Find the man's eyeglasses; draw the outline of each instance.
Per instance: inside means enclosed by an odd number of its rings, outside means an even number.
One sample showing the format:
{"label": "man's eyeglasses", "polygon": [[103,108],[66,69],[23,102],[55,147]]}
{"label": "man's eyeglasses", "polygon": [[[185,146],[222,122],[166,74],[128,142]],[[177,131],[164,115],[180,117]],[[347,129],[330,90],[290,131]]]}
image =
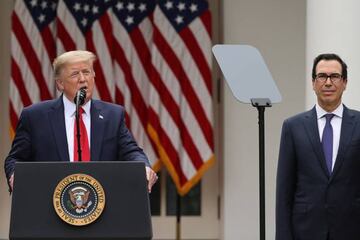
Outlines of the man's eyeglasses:
{"label": "man's eyeglasses", "polygon": [[315,79],[319,82],[323,83],[327,81],[328,78],[330,78],[331,82],[334,83],[338,83],[341,79],[342,81],[342,75],[337,73],[330,74],[330,75],[324,73],[321,73],[317,74]]}

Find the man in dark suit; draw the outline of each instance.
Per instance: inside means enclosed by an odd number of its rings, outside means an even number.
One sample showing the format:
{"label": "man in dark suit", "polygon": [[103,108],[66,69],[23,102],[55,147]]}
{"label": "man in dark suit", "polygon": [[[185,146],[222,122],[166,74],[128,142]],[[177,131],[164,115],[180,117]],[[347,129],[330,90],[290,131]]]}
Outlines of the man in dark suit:
{"label": "man in dark suit", "polygon": [[139,148],[126,126],[124,118],[125,112],[121,106],[92,99],[95,80],[95,74],[93,66],[96,57],[93,53],[86,51],[70,51],[57,57],[53,64],[57,89],[63,93],[60,98],[35,104],[24,109],[21,114],[12,147],[8,156],[5,161],[5,171],[11,191],[13,187],[15,165],[15,161],[77,161],[78,156],[77,151],[75,115],[76,105],[72,102],[80,88],[84,88],[87,93],[82,108],[80,126],[81,131],[83,161],[145,161],[149,193],[152,186],[157,180],[157,176],[151,168],[148,160],[141,148]]}
{"label": "man in dark suit", "polygon": [[360,112],[349,109],[342,104],[342,94],[347,84],[347,66],[340,57],[334,54],[320,54],[314,61],[312,73],[313,90],[317,96],[317,103],[313,109],[290,118],[284,121],[281,138],[277,177],[276,208],[276,240],[360,240]]}

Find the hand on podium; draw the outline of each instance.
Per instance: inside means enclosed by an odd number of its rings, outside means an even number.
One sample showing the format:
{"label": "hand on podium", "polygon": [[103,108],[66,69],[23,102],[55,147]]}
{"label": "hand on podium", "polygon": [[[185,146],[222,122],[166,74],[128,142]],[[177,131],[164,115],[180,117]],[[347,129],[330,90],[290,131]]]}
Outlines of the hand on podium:
{"label": "hand on podium", "polygon": [[148,181],[148,192],[151,193],[152,186],[155,184],[158,179],[158,177],[156,173],[149,167],[146,167],[146,177]]}
{"label": "hand on podium", "polygon": [[13,186],[14,178],[14,172],[9,179],[9,188],[10,186],[9,190],[10,194],[13,190]]}

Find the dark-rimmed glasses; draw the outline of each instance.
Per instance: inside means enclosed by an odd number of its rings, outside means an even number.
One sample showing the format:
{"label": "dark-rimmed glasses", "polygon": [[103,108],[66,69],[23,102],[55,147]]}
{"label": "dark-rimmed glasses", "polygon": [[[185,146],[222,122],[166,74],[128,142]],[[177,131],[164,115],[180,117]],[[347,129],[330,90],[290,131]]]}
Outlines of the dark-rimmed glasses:
{"label": "dark-rimmed glasses", "polygon": [[321,73],[317,74],[315,79],[319,82],[323,83],[327,81],[328,78],[330,78],[331,82],[334,83],[338,83],[341,79],[342,81],[342,75],[337,73],[333,73],[329,75],[325,73]]}

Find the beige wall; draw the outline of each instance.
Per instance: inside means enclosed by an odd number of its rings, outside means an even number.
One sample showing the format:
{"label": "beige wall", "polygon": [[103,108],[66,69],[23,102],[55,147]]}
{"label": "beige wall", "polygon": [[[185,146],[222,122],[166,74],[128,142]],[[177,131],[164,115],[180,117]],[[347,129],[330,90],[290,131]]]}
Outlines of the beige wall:
{"label": "beige wall", "polygon": [[[284,119],[296,113],[304,110],[305,102],[305,29],[306,5],[304,0],[223,0],[223,23],[224,43],[231,44],[249,44],[258,48],[262,55],[283,97],[283,102],[265,110],[266,128],[266,221],[267,239],[274,239],[275,219],[275,187],[277,160],[281,126]],[[258,181],[258,137],[257,110],[250,106],[237,102],[226,85],[222,92],[223,96],[224,118],[224,169],[223,174],[224,178],[223,193],[223,239],[229,240],[234,239],[259,239],[259,199],[258,194],[259,190]]]}
{"label": "beige wall", "polygon": [[7,190],[7,186],[4,175],[3,161],[9,150],[10,145],[9,132],[9,123],[8,104],[9,90],[10,68],[10,22],[11,18],[10,17],[13,1],[9,0],[3,0],[0,4],[0,31],[1,35],[0,40],[0,113],[1,111],[0,120],[0,142],[1,140],[0,149],[0,212],[0,239],[4,239],[8,237],[10,206],[10,198]]}
{"label": "beige wall", "polygon": [[[360,1],[356,0],[345,0],[341,1],[333,0],[316,0],[318,1],[307,0],[307,38],[306,42],[307,46],[307,76],[306,95],[306,106],[311,107],[317,99],[312,89],[311,74],[312,61],[318,54],[326,52],[335,52],[345,61],[348,67],[348,81],[346,89],[343,95],[343,102],[347,107],[359,110],[360,106],[359,92],[360,86],[360,43],[360,29],[358,25],[360,21],[360,15],[357,10],[360,9]],[[336,30],[336,36],[324,39],[324,35]],[[341,11],[347,14],[338,18],[328,18],[329,15],[336,16]]]}

